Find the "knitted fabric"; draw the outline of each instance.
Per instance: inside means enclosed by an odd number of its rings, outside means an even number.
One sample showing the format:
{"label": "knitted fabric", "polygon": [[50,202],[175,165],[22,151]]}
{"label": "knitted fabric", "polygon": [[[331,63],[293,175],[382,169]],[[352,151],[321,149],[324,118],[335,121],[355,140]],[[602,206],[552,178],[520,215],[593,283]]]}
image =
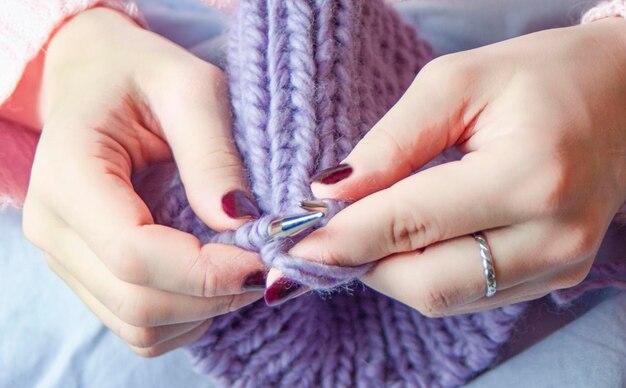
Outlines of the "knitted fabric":
{"label": "knitted fabric", "polygon": [[[293,239],[266,242],[265,232],[269,223],[277,217],[303,212],[298,206],[299,200],[311,198],[308,178],[320,170],[335,165],[345,157],[364,134],[399,98],[419,70],[430,58],[428,45],[388,7],[380,0],[292,0],[276,1],[244,0],[239,2],[233,17],[230,38],[228,69],[235,121],[234,136],[248,172],[252,190],[264,216],[232,232],[217,233],[210,230],[195,216],[188,203],[179,179],[174,179],[163,199],[153,209],[157,221],[194,234],[204,242],[228,243],[259,252],[265,263],[310,287],[324,292],[312,293],[288,302],[279,308],[268,308],[262,301],[224,316],[217,317],[202,338],[189,347],[195,367],[201,372],[210,374],[225,386],[372,387],[444,387],[461,385],[492,364],[500,344],[507,340],[527,304],[512,305],[482,313],[436,319],[426,318],[411,308],[366,288],[353,280],[369,267],[342,268],[313,263],[285,255]],[[604,275],[624,272],[622,267],[600,273],[596,285],[607,286]],[[566,302],[579,295],[573,290],[556,301]],[[340,203],[331,203],[330,217],[344,206]],[[446,161],[442,155],[425,167]]]}
{"label": "knitted fabric", "polygon": [[[287,275],[315,289],[345,285],[333,294],[312,294],[295,299],[278,308],[268,308],[262,301],[234,313],[216,318],[207,333],[190,348],[197,369],[214,376],[226,386],[288,386],[309,387],[458,386],[492,364],[499,345],[509,337],[514,324],[524,309],[524,305],[510,306],[480,314],[438,319],[427,319],[414,310],[351,281],[368,267],[336,268],[288,257],[285,253],[291,240],[266,243],[264,232],[269,222],[279,216],[303,212],[297,205],[301,199],[311,198],[308,178],[318,171],[337,164],[366,132],[398,99],[422,66],[430,59],[429,48],[393,11],[378,0],[301,0],[269,1],[247,0],[240,2],[233,16],[230,38],[228,71],[235,117],[234,136],[248,171],[252,189],[263,215],[258,221],[248,223],[235,232],[215,233],[202,224],[189,207],[180,181],[176,179],[154,214],[158,221],[192,233],[204,241],[232,243],[259,252],[268,266],[279,268]],[[343,205],[333,204],[335,213]]]}

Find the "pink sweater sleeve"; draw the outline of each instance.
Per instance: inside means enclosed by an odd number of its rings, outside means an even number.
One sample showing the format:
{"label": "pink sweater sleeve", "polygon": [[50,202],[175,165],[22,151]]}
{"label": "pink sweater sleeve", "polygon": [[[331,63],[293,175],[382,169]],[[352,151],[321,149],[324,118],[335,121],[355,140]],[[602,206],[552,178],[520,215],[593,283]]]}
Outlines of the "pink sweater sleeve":
{"label": "pink sweater sleeve", "polygon": [[626,0],[614,0],[610,1],[604,1],[599,4],[595,7],[590,10],[583,16],[582,20],[582,24],[589,23],[601,19],[609,17],[619,17],[626,18]]}
{"label": "pink sweater sleeve", "polygon": [[126,11],[127,6],[121,1],[77,0],[2,0],[0,7],[0,103],[4,102],[11,94],[18,82],[27,63],[36,56],[56,27],[62,23],[65,19],[99,3]]}

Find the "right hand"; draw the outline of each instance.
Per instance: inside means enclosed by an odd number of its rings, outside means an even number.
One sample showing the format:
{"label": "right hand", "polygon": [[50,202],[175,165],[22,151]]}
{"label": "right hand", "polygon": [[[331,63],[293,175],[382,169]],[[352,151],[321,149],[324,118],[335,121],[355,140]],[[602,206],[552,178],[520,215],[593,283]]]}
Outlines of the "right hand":
{"label": "right hand", "polygon": [[41,112],[44,126],[36,154],[24,210],[24,231],[29,240],[46,252],[48,264],[104,323],[141,356],[156,356],[195,340],[207,330],[212,317],[235,310],[260,298],[261,292],[248,292],[251,278],[262,282],[265,267],[256,254],[230,246],[215,244],[202,245],[193,235],[155,224],[149,209],[133,189],[131,174],[150,165],[175,159],[192,208],[205,223],[215,230],[235,229],[256,213],[248,191],[239,156],[231,137],[231,116],[226,81],[221,71],[161,37],[140,28],[122,14],[103,8],[96,8],[80,14],[63,26],[53,38],[47,51],[42,82]]}

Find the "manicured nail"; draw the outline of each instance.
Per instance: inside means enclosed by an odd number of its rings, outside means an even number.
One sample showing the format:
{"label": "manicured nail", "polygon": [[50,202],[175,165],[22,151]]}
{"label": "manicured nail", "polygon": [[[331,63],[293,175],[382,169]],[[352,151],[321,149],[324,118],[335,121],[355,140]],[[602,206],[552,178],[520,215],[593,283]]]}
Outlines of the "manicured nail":
{"label": "manicured nail", "polygon": [[264,297],[265,297],[265,302],[268,306],[273,307],[280,305],[291,299],[295,298],[309,291],[309,289],[301,284],[295,281],[285,277],[281,277],[266,289]]}
{"label": "manicured nail", "polygon": [[238,219],[247,218],[258,218],[260,214],[258,209],[248,194],[240,190],[234,190],[229,192],[222,197],[222,209],[229,217]]}
{"label": "manicured nail", "polygon": [[263,271],[259,271],[249,275],[244,281],[242,289],[247,292],[254,291],[261,291],[265,289],[266,281],[266,273]]}
{"label": "manicured nail", "polygon": [[347,164],[339,164],[341,165],[324,170],[320,172],[310,179],[311,183],[315,182],[329,185],[334,184],[347,178],[352,174],[353,170],[351,166]]}

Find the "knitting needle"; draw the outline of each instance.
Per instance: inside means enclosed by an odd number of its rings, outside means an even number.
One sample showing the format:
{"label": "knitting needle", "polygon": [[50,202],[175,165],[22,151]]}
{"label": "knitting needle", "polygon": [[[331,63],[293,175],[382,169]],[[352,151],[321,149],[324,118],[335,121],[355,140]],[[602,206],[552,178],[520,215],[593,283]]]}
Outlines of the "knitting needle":
{"label": "knitting needle", "polygon": [[314,212],[297,216],[284,217],[273,221],[268,227],[267,232],[269,239],[274,239],[284,237],[291,237],[303,232],[303,231],[307,230],[319,222],[324,216],[324,212],[320,211],[316,211]]}
{"label": "knitting needle", "polygon": [[328,207],[327,206],[323,201],[313,200],[304,200],[300,202],[300,207],[306,210],[314,212],[315,211],[320,211],[326,215],[328,211]]}

